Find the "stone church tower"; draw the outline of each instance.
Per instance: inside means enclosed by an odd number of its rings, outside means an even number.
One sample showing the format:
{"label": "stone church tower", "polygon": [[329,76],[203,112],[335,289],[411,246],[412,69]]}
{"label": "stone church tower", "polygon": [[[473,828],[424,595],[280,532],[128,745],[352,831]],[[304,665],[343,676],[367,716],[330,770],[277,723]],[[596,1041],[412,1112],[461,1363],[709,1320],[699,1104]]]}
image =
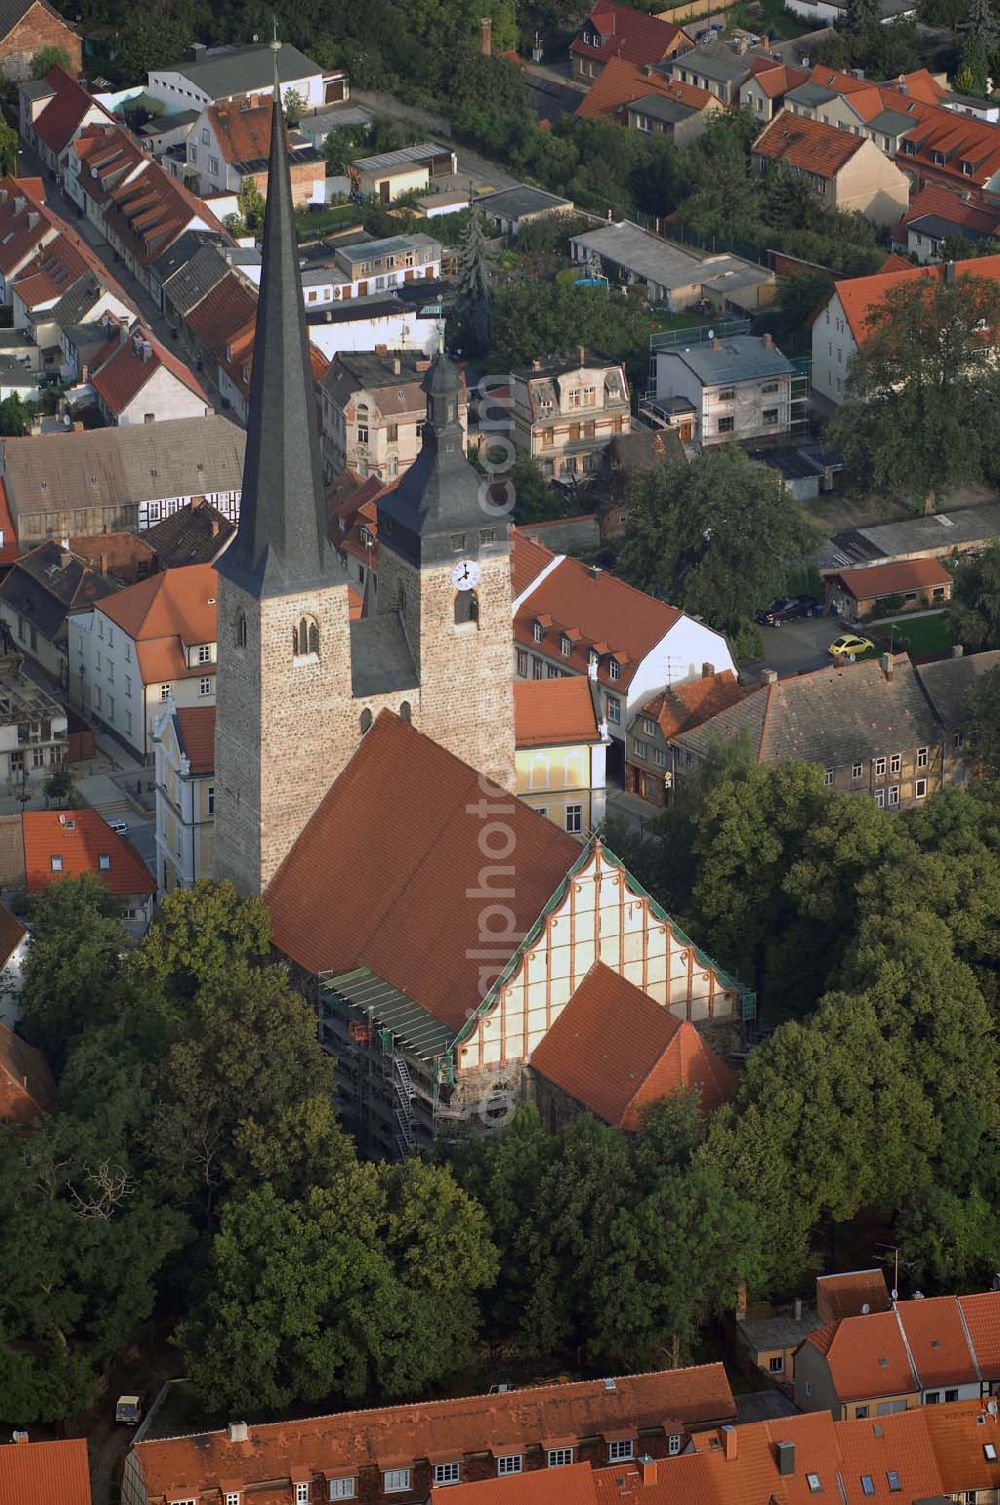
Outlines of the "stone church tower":
{"label": "stone church tower", "polygon": [[465,458],[458,416],[458,376],[452,364],[439,355],[427,376],[428,416],[422,452],[397,489],[380,504],[380,566],[377,610],[367,598],[362,620],[350,622],[348,576],[328,540],[311,366],[298,261],[285,134],[280,112],[274,111],[240,521],[235,539],[219,561],[215,811],[216,873],[247,893],[262,893],[379,711],[389,709],[509,789],[514,789],[513,649],[508,523],[482,506],[479,476]]}

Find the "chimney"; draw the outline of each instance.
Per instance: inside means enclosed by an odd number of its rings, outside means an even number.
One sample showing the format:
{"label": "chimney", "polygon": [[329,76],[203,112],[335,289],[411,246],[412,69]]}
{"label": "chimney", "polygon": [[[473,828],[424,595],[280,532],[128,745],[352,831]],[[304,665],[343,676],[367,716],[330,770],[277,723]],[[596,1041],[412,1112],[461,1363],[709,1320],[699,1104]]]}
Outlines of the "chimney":
{"label": "chimney", "polygon": [[779,1476],[784,1477],[792,1477],[795,1472],[795,1443],[786,1441],[776,1443],[776,1459]]}
{"label": "chimney", "polygon": [[771,333],[765,332],[762,338],[763,340],[763,345],[765,349],[770,349],[773,345],[773,339]]}
{"label": "chimney", "polygon": [[106,553],[102,552],[99,557],[99,562],[100,574],[103,576],[107,576],[108,570],[108,556]]}
{"label": "chimney", "polygon": [[737,1293],[735,1317],[738,1322],[746,1321],[748,1306],[748,1296],[746,1282],[742,1280],[738,1286]]}
{"label": "chimney", "polygon": [[541,357],[534,357],[532,360],[532,370],[540,370],[542,365]]}
{"label": "chimney", "polygon": [[726,1461],[736,1461],[738,1449],[738,1439],[737,1428],[731,1424],[726,1424],[722,1429],[724,1444],[724,1450]]}
{"label": "chimney", "polygon": [[715,673],[715,669],[713,664],[706,662],[702,664],[701,674],[703,679],[709,679],[714,677]]}
{"label": "chimney", "polygon": [[950,261],[945,263],[944,277],[947,282],[953,282],[956,277],[956,267],[954,261]]}
{"label": "chimney", "polygon": [[67,550],[65,549],[60,552],[60,567],[63,569],[67,569],[72,561],[72,554]]}
{"label": "chimney", "polygon": [[480,51],[483,56],[490,57],[492,50],[492,21],[490,17],[482,17],[480,23]]}
{"label": "chimney", "polygon": [[892,653],[886,652],[880,656],[880,666],[885,678],[887,682],[892,682],[894,666],[894,659]]}
{"label": "chimney", "polygon": [[248,1441],[248,1426],[246,1422],[230,1422],[227,1429],[228,1439],[231,1443],[238,1443]]}
{"label": "chimney", "polygon": [[711,344],[711,348],[715,350],[721,349],[721,341],[717,337],[713,337]]}
{"label": "chimney", "polygon": [[378,355],[383,356],[388,354],[388,346],[384,344],[377,344],[375,347],[375,354]]}
{"label": "chimney", "polygon": [[19,214],[24,210],[27,201],[23,195],[19,194],[15,196],[14,203],[15,212]]}
{"label": "chimney", "polygon": [[587,357],[586,347],[582,345],[577,347],[577,356],[578,364],[581,368],[586,365]]}
{"label": "chimney", "polygon": [[638,1460],[638,1464],[641,1482],[645,1486],[655,1485],[657,1481],[657,1461],[649,1455],[645,1455]]}
{"label": "chimney", "polygon": [[392,361],[392,373],[397,377],[401,375],[401,357],[395,356]]}
{"label": "chimney", "polygon": [[801,1298],[796,1298],[794,1302],[794,1320],[797,1322],[801,1321],[802,1317],[802,1302]]}
{"label": "chimney", "polygon": [[964,646],[960,644],[954,644],[951,649],[951,658],[961,658],[964,654]]}
{"label": "chimney", "polygon": [[29,1440],[29,1433],[25,1430],[15,1430],[12,1435],[13,1442],[17,1444],[26,1444]]}
{"label": "chimney", "polygon": [[777,671],[771,668],[764,668],[760,674],[760,685],[772,685],[777,682],[778,676]]}

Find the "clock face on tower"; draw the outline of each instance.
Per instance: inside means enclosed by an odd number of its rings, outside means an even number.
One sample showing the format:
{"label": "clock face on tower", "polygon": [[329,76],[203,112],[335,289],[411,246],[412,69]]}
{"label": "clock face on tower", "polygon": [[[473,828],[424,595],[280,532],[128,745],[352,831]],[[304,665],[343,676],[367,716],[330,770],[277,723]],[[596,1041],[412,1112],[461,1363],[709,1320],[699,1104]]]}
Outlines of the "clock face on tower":
{"label": "clock face on tower", "polygon": [[473,590],[480,581],[480,566],[473,560],[462,560],[455,564],[452,575],[453,584],[457,590]]}

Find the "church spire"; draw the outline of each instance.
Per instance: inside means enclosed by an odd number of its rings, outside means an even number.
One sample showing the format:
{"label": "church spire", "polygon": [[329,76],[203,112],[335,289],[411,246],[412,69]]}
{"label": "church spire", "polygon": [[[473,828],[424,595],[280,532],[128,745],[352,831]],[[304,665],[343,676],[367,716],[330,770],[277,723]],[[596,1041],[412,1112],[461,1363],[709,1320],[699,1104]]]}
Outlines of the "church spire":
{"label": "church spire", "polygon": [[300,276],[278,68],[279,43],[274,40],[274,102],[262,247],[262,273],[257,310],[240,520],[236,537],[218,562],[220,572],[252,596],[264,599],[347,582],[340,560],[328,542],[313,381]]}

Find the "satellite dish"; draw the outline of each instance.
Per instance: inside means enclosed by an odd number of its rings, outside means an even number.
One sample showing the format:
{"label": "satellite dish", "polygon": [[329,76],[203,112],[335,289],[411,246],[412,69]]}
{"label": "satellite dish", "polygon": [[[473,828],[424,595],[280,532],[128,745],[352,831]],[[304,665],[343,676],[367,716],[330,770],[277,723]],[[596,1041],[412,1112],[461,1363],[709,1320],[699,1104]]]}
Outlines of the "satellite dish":
{"label": "satellite dish", "polygon": [[891,1296],[892,1302],[898,1300],[898,1290],[894,1287],[891,1292]]}
{"label": "satellite dish", "polygon": [[998,1404],[996,1398],[991,1398],[988,1403],[987,1410],[992,1417],[996,1418],[998,1411]]}
{"label": "satellite dish", "polygon": [[715,333],[714,329],[710,328],[708,332],[708,337],[710,340],[715,338]]}
{"label": "satellite dish", "polygon": [[864,1315],[870,1314],[870,1304],[866,1302],[862,1305],[861,1310],[861,1314]]}

